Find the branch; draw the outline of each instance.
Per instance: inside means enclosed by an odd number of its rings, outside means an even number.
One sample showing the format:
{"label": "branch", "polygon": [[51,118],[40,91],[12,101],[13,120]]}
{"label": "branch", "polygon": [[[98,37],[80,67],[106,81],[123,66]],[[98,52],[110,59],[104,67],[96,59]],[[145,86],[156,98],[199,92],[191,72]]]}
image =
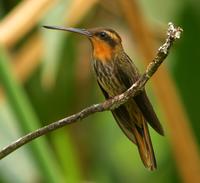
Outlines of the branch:
{"label": "branch", "polygon": [[158,68],[167,56],[168,56],[169,50],[173,44],[176,39],[179,39],[181,34],[182,30],[180,27],[176,27],[171,23],[169,23],[169,26],[167,32],[167,37],[165,43],[159,48],[156,56],[153,60],[148,66],[145,72],[128,90],[123,93],[105,101],[101,103],[92,105],[93,106],[88,107],[77,113],[65,118],[55,122],[36,130],[36,131],[31,132],[15,141],[9,145],[3,148],[0,152],[0,159],[4,158],[5,157],[9,154],[25,144],[39,137],[64,126],[75,122],[79,120],[81,120],[94,113],[98,112],[102,112],[108,110],[112,110],[118,107],[124,103],[131,97],[135,96],[140,90],[142,90],[147,82],[157,70]]}

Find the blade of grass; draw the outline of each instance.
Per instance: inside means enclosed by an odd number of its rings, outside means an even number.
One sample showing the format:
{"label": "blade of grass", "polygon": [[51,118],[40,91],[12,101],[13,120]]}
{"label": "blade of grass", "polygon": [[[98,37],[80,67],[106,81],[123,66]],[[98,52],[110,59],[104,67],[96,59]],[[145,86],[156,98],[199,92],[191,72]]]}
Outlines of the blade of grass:
{"label": "blade of grass", "polygon": [[52,5],[57,1],[55,0],[43,0],[37,1],[33,0],[29,0],[27,1],[23,1],[8,14],[0,23],[0,42],[5,46],[12,46],[29,31],[30,31],[33,26],[41,19],[41,17],[46,11]]}
{"label": "blade of grass", "polygon": [[61,48],[63,44],[63,41],[65,37],[65,34],[59,33],[56,34],[56,32],[48,31],[42,28],[42,25],[50,24],[51,25],[59,25],[64,23],[65,12],[67,12],[69,8],[69,1],[61,1],[55,5],[53,9],[49,11],[41,21],[40,26],[41,24],[41,32],[43,36],[44,44],[45,45],[49,45],[44,47],[43,62],[42,68],[41,83],[43,88],[47,90],[51,89],[55,86],[56,80],[59,64],[58,59],[61,53]]}
{"label": "blade of grass", "polygon": [[[49,104],[53,104],[55,109],[54,110],[50,109],[49,110],[52,114],[53,119],[58,119],[66,113],[71,113],[74,109],[75,102],[74,101],[75,96],[74,91],[75,91],[74,86],[74,76],[76,61],[75,63],[76,57],[76,51],[73,38],[71,37],[67,37],[63,41],[63,46],[66,51],[61,53],[58,60],[62,59],[59,63],[59,67],[56,86],[51,96],[57,100],[51,100]],[[71,141],[70,137],[73,138],[73,135],[72,137],[68,135],[67,131],[65,131],[65,137],[59,134],[55,133],[52,134],[51,137],[53,144],[56,148],[55,147],[55,151],[58,156],[60,162],[67,176],[67,180],[73,180],[76,182],[81,182],[74,179],[79,179],[79,176],[75,176],[81,174],[80,171],[79,163],[77,159],[75,150],[74,146],[78,146]]]}
{"label": "blade of grass", "polygon": [[[58,105],[55,104],[60,110],[58,118],[67,111],[74,111],[74,107],[76,104],[74,100],[74,98],[76,98],[74,94],[75,89],[74,86],[74,80],[76,60],[76,48],[74,40],[70,37],[65,37],[67,38],[63,40],[64,45],[63,46],[66,50],[65,52],[60,53],[59,58],[60,60],[62,57],[62,61],[58,62],[60,63],[58,73],[57,80],[59,80],[59,82],[57,82],[57,91],[55,96],[57,100],[61,100],[65,102],[64,103],[60,101]],[[58,156],[62,166],[65,172],[65,175],[67,175],[67,182],[72,182],[76,183],[81,181],[81,170],[78,158],[77,156],[78,152],[76,152],[76,148],[77,144],[75,144],[71,141],[70,137],[73,138],[73,135],[69,135],[65,129],[65,133],[64,131],[60,131],[60,133],[54,133],[52,137],[55,148],[56,153]],[[61,69],[61,68],[65,68],[66,69]],[[65,79],[60,79],[63,78]],[[67,100],[67,105],[66,103]]]}
{"label": "blade of grass", "polygon": [[73,183],[77,183],[81,182],[81,174],[79,166],[79,163],[77,159],[76,152],[74,148],[71,140],[65,128],[61,129],[57,132],[53,133],[53,138],[52,138],[54,146],[55,146],[56,152],[62,166],[63,167],[66,179],[65,178],[66,182]]}
{"label": "blade of grass", "polygon": [[[85,0],[73,0],[71,4],[69,10],[67,12],[66,16],[65,21],[68,26],[72,27],[78,24],[85,16],[96,4],[99,0],[87,0],[87,4]],[[76,16],[74,16],[74,12],[76,12]]]}
{"label": "blade of grass", "polygon": [[16,78],[22,83],[28,80],[29,77],[36,69],[41,63],[41,57],[43,53],[44,49],[43,41],[41,35],[38,33],[34,33],[36,34],[33,34],[19,50],[12,58],[13,62],[12,69],[14,73]]}
{"label": "blade of grass", "polygon": [[[11,107],[17,119],[20,123],[21,130],[24,132],[32,131],[32,130],[36,129],[40,126],[37,117],[32,109],[26,94],[17,82],[11,71],[11,67],[9,64],[9,59],[6,54],[5,50],[2,48],[0,48],[0,73],[1,81],[3,85],[5,90]],[[34,157],[39,169],[39,170],[43,176],[42,178],[47,182],[62,182],[61,173],[59,170],[59,166],[58,165],[54,160],[54,158],[51,152],[51,150],[48,146],[47,141],[43,138],[42,138],[30,144],[30,147],[33,152]]]}
{"label": "blade of grass", "polygon": [[[40,63],[40,59],[43,52],[43,45],[42,40],[40,34],[36,33],[27,40],[27,41],[12,58],[12,72],[18,81],[21,83],[25,82],[36,68],[37,68]],[[0,106],[4,98],[5,94],[1,86],[0,87]]]}

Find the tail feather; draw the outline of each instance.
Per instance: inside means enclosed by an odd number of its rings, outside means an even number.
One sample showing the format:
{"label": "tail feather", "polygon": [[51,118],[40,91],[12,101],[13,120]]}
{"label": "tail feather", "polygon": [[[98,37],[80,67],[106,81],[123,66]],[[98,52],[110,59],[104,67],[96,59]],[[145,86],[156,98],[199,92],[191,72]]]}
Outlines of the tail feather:
{"label": "tail feather", "polygon": [[[138,113],[137,108],[137,107],[133,105],[135,103],[131,103],[131,105],[122,105],[118,108],[113,111],[112,112],[118,124],[122,130],[131,141],[137,145],[140,156],[144,166],[150,170],[155,170],[157,166],[153,148],[149,132],[147,123],[145,119],[140,111]],[[130,112],[134,111],[133,114],[135,115],[131,115],[132,113]]]}
{"label": "tail feather", "polygon": [[133,128],[133,132],[135,136],[137,147],[138,145],[138,150],[142,161],[146,168],[147,168],[152,171],[156,169],[157,167],[156,161],[153,148],[152,145],[151,139],[149,133],[148,127],[145,121],[144,121],[141,129],[140,127],[137,128]]}

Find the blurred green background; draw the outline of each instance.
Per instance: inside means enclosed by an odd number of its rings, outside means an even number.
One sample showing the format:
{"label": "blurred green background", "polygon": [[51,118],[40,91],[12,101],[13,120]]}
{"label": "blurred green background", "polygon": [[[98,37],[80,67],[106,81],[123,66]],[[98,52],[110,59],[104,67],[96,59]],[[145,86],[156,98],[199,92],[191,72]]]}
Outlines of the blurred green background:
{"label": "blurred green background", "polygon": [[[122,36],[124,48],[142,72],[145,70],[144,58],[148,63],[151,59],[140,46],[145,44],[141,30],[148,32],[152,43],[151,52],[156,53],[157,48],[163,43],[168,22],[172,21],[184,29],[183,37],[173,47],[163,67],[167,68],[167,75],[175,85],[177,98],[181,104],[188,125],[186,129],[194,135],[194,144],[198,152],[200,141],[200,120],[199,115],[200,87],[199,83],[200,53],[199,49],[200,35],[200,3],[196,1],[165,1],[153,0],[149,1],[141,0],[113,0],[109,1],[103,0],[30,0],[26,1],[14,0],[0,0],[0,83],[0,147],[2,148],[23,135],[29,132],[79,111],[85,107],[104,100],[95,80],[91,65],[91,47],[89,41],[78,35],[43,29],[41,25],[60,25],[85,28],[98,27],[107,27],[115,29]],[[150,172],[143,167],[136,148],[125,136],[118,127],[110,112],[98,113],[76,123],[55,131],[24,146],[0,161],[0,182],[7,183],[67,182],[72,183],[86,182],[113,183],[151,183],[188,182],[187,175],[183,171],[175,153],[180,152],[180,148],[174,145],[173,126],[168,124],[171,118],[165,108],[166,104],[156,95],[159,91],[158,85],[149,82],[146,88],[156,111],[165,128],[166,136],[163,138],[150,129],[158,166],[158,171]],[[163,84],[166,97],[171,95],[168,82],[165,86],[165,79],[159,78]],[[173,99],[168,101],[175,114],[177,109]],[[185,140],[183,133],[182,138],[178,138],[177,143],[184,144]],[[181,124],[179,116],[173,115],[176,122]],[[189,160],[181,164],[187,167]],[[128,3],[130,9],[125,10]],[[194,178],[191,182],[198,181]]]}

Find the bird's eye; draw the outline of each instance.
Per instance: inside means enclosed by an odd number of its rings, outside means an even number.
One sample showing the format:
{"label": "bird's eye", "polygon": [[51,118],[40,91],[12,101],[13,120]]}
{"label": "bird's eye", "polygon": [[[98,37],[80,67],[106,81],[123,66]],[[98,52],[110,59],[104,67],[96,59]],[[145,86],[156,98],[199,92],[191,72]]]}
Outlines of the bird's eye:
{"label": "bird's eye", "polygon": [[101,38],[103,38],[107,37],[107,34],[104,32],[100,32],[99,34]]}

